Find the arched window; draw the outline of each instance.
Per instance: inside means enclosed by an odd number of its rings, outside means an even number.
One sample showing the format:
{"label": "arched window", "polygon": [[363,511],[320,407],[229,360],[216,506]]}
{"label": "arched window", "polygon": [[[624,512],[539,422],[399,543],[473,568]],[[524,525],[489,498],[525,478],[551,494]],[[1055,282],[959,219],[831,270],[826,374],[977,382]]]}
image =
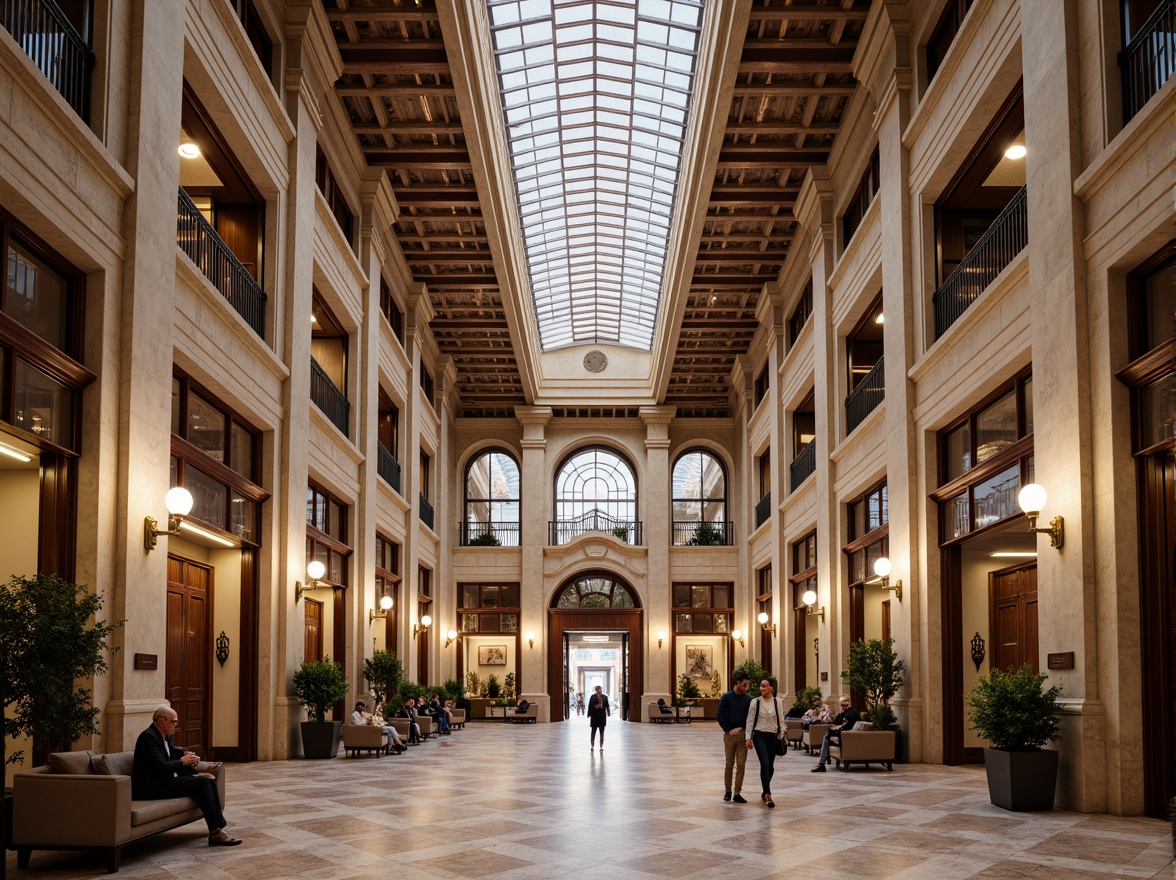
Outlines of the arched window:
{"label": "arched window", "polygon": [[692,450],[680,456],[675,463],[672,480],[673,545],[727,545],[732,543],[733,531],[727,517],[725,471],[717,458],[705,450]]}
{"label": "arched window", "polygon": [[556,608],[635,608],[640,606],[630,587],[622,581],[608,574],[594,574],[581,577],[562,588],[557,595],[552,605]]}
{"label": "arched window", "polygon": [[641,544],[641,523],[636,520],[636,481],[634,471],[627,461],[608,448],[595,447],[579,451],[566,460],[558,472],[555,485],[555,522],[552,527],[551,544],[563,544],[588,531],[605,531],[627,543]]}
{"label": "arched window", "polygon": [[464,516],[461,541],[464,546],[518,546],[520,530],[520,477],[518,464],[507,452],[490,449],[472,460],[467,468],[465,486]]}

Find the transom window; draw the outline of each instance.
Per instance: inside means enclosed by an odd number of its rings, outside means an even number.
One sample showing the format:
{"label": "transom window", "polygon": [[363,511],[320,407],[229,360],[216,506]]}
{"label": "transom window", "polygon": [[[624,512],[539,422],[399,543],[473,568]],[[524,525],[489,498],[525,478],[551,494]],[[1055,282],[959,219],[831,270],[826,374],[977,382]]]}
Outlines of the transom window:
{"label": "transom window", "polygon": [[476,457],[466,469],[464,520],[461,539],[463,545],[518,546],[520,518],[520,477],[518,465],[508,453],[500,450],[490,450]]}
{"label": "transom window", "polygon": [[558,593],[553,607],[562,608],[633,608],[640,607],[627,584],[609,575],[603,574],[583,577],[567,585]]}
{"label": "transom window", "polygon": [[674,614],[674,631],[679,634],[698,633],[730,633],[733,614],[732,585],[728,583],[712,584],[674,583],[672,589],[672,599]]}
{"label": "transom window", "polygon": [[518,584],[485,584],[467,583],[459,585],[459,614],[462,633],[518,633],[520,606],[520,589]]}
{"label": "transom window", "polygon": [[679,457],[673,469],[673,543],[677,545],[730,544],[727,527],[725,473],[719,460],[705,450],[692,450]]}
{"label": "transom window", "polygon": [[860,583],[873,576],[873,566],[877,559],[888,554],[888,494],[886,482],[881,482],[847,504],[848,522],[850,543],[843,549],[849,558],[848,582],[851,586]]}
{"label": "transom window", "polygon": [[306,540],[306,561],[318,560],[324,564],[326,571],[322,581],[337,585],[346,585],[347,569],[346,562],[352,551],[347,544],[347,504],[313,483],[308,483],[306,514],[307,523]]}
{"label": "transom window", "polygon": [[501,95],[536,314],[543,350],[581,343],[608,342],[649,350],[652,343],[688,114],[702,12],[702,0],[524,0],[487,0]]}

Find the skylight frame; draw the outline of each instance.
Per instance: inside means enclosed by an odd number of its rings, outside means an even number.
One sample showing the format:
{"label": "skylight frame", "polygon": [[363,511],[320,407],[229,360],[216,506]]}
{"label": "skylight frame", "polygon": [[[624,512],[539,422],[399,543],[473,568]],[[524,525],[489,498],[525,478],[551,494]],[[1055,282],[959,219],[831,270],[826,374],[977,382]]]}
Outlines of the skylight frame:
{"label": "skylight frame", "polygon": [[578,344],[611,343],[650,351],[661,299],[671,220],[676,204],[705,0],[487,0],[490,28],[533,301],[543,351]]}

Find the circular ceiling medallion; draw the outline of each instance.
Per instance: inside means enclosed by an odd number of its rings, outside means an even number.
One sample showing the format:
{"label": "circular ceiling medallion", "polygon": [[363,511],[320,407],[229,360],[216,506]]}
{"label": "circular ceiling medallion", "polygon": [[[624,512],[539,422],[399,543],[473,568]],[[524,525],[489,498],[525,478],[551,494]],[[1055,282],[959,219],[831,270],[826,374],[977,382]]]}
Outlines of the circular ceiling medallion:
{"label": "circular ceiling medallion", "polygon": [[584,357],[583,364],[586,370],[590,372],[597,373],[603,372],[607,366],[608,362],[607,357],[604,352],[597,350],[589,351]]}

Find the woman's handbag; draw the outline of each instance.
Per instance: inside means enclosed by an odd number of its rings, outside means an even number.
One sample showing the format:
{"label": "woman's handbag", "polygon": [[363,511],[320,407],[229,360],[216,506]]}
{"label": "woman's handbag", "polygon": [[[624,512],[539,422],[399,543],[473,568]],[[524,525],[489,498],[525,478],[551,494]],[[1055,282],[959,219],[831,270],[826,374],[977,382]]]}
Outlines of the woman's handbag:
{"label": "woman's handbag", "polygon": [[775,753],[778,757],[787,755],[787,743],[784,737],[784,732],[780,727],[780,719],[783,712],[782,702],[776,697],[776,702],[777,736],[775,744]]}

